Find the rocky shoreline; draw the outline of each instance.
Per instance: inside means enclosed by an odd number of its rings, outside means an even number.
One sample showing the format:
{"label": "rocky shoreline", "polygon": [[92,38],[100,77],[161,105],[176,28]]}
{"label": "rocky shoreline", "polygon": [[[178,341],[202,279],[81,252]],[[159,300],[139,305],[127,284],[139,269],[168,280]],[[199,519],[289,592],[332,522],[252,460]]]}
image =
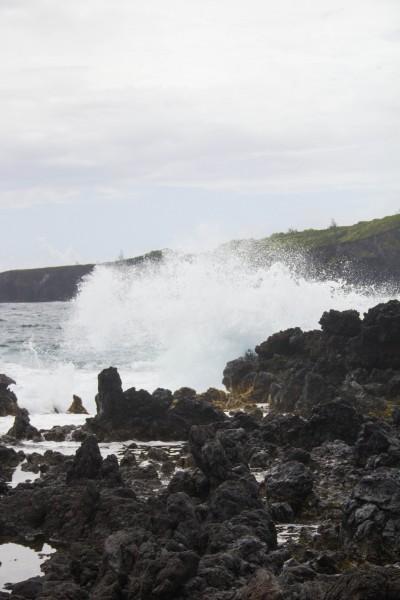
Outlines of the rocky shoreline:
{"label": "rocky shoreline", "polygon": [[[355,311],[323,313],[320,330],[304,332],[297,328],[275,334],[246,355],[228,363],[223,376],[228,393],[212,389],[201,395],[187,387],[175,392],[158,388],[153,394],[132,388],[124,392],[118,371],[112,367],[100,372],[96,416],[81,427],[68,426],[39,431],[31,426],[26,410],[15,410],[16,399],[8,389],[13,380],[0,379],[0,396],[12,404],[16,422],[0,444],[0,535],[2,542],[47,543],[56,550],[43,565],[43,575],[11,586],[10,593],[0,591],[0,598],[50,600],[152,600],[396,600],[400,593],[400,302],[393,301],[373,307],[362,319]],[[62,441],[68,439],[81,444],[73,458],[54,451],[24,453],[24,439]],[[35,481],[9,485],[16,468],[37,474]],[[119,442],[117,454],[101,455],[101,442]],[[267,415],[259,406],[269,404]]]}

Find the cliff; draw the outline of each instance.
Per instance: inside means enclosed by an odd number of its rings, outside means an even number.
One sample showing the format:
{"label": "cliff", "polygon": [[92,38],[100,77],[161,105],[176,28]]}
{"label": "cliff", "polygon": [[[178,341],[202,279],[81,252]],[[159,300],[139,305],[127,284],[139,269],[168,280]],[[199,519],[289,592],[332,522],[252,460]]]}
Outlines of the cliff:
{"label": "cliff", "polygon": [[[96,265],[92,264],[81,265],[54,267],[7,271],[0,274],[0,303],[13,302],[41,302],[64,301],[72,299],[77,292],[79,284],[84,276],[90,274]],[[112,265],[128,266],[142,263],[149,260],[154,261],[162,260],[162,251],[155,251],[143,256],[107,264]]]}
{"label": "cliff", "polygon": [[236,252],[245,252],[260,262],[273,262],[278,258],[291,264],[297,271],[312,277],[325,279],[329,278],[336,279],[340,278],[349,284],[360,283],[370,285],[379,285],[386,284],[398,288],[400,280],[400,214],[358,223],[351,226],[338,226],[334,224],[330,227],[322,230],[312,229],[301,231],[290,230],[286,233],[280,233],[258,240],[241,240],[229,243]]}
{"label": "cliff", "polygon": [[0,302],[34,302],[65,301],[71,299],[76,294],[78,285],[82,278],[93,270],[94,264],[83,265],[67,266],[21,270],[16,270],[0,273]]}

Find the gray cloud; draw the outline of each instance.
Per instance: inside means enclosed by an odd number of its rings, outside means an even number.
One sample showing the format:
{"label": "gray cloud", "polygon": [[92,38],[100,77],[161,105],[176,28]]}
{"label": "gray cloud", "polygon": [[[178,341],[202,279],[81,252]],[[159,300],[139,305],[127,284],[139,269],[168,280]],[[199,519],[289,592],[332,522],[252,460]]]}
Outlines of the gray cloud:
{"label": "gray cloud", "polygon": [[240,2],[198,3],[173,0],[167,11],[162,2],[153,0],[141,8],[124,1],[110,7],[108,2],[91,0],[85,3],[15,2],[0,2],[2,16],[0,49],[2,56],[0,89],[2,108],[0,119],[2,203],[19,189],[26,198],[34,198],[36,190],[54,190],[54,195],[68,196],[81,187],[123,187],[147,183],[265,190],[321,188],[325,185],[395,186],[399,140],[398,80],[394,76],[399,66],[400,46],[391,24],[400,11],[394,2],[376,0],[320,3],[314,0],[304,5],[285,0],[280,3],[255,1],[251,12]]}
{"label": "gray cloud", "polygon": [[254,0],[250,5],[239,0],[182,0],[111,3],[101,0],[59,2],[52,0],[0,0],[0,208],[80,203],[95,199],[101,202],[129,201],[146,188],[157,199],[171,189],[186,189],[189,203],[195,191],[254,195],[271,194],[320,194],[321,202],[328,202],[326,192],[374,194],[389,201],[399,192],[400,120],[399,94],[400,38],[396,26],[400,13],[397,0],[311,0],[307,2]]}

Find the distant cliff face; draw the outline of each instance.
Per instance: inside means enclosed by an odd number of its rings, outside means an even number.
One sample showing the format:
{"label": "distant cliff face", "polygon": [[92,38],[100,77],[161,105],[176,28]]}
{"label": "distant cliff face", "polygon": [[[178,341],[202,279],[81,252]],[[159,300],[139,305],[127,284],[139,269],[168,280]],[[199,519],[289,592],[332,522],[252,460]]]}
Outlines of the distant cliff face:
{"label": "distant cliff face", "polygon": [[[96,265],[92,264],[67,266],[7,271],[0,274],[0,303],[68,301],[75,296],[82,278],[91,273]],[[161,251],[155,251],[145,255],[115,263],[107,263],[111,265],[129,266],[149,262],[156,262],[161,260],[163,255]]]}
{"label": "distant cliff face", "polygon": [[0,273],[0,302],[40,302],[63,301],[70,300],[76,294],[79,283],[85,275],[89,274],[94,268],[93,264],[82,265],[58,267],[11,271]]}

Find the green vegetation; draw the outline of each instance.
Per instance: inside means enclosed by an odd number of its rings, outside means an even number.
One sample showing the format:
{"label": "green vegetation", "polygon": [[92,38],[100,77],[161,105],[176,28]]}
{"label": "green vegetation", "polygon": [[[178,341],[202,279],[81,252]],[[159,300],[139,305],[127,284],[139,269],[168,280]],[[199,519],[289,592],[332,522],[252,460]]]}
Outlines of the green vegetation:
{"label": "green vegetation", "polygon": [[257,241],[258,244],[269,246],[283,246],[289,248],[318,248],[335,244],[339,244],[356,242],[386,233],[400,228],[400,214],[395,215],[369,221],[363,221],[351,226],[338,226],[333,222],[330,228],[324,229],[309,229],[302,231],[290,230],[286,233],[278,233]]}

